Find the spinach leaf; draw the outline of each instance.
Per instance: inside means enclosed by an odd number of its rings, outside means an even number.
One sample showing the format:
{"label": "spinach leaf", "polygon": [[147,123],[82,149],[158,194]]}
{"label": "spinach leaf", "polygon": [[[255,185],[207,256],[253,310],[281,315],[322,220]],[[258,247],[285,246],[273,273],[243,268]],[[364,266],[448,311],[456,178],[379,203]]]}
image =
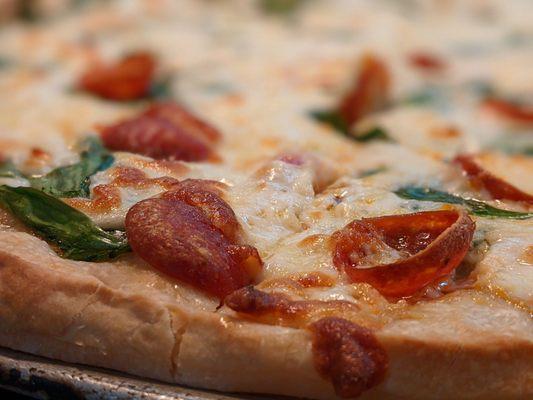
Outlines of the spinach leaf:
{"label": "spinach leaf", "polygon": [[325,110],[317,110],[310,113],[311,117],[317,121],[325,124],[330,126],[339,132],[344,134],[348,136],[350,135],[350,130],[348,125],[345,121],[339,114],[339,113],[335,111]]}
{"label": "spinach leaf", "polygon": [[58,199],[34,188],[20,187],[11,187],[3,185],[0,189],[0,204],[26,225],[34,230],[38,235],[55,244],[61,249],[63,257],[75,260],[88,261],[101,261],[115,257],[130,250],[127,240],[123,235],[119,235],[104,231],[93,223],[89,217]]}
{"label": "spinach leaf", "polygon": [[351,132],[350,128],[343,118],[339,114],[338,112],[329,110],[320,110],[318,111],[313,111],[309,114],[317,121],[323,123],[332,127],[332,128],[358,142],[367,142],[375,140],[383,140],[392,141],[390,137],[384,129],[380,127],[374,127],[366,131],[359,133],[355,133]]}
{"label": "spinach leaf", "polygon": [[99,171],[108,168],[113,162],[113,156],[105,149],[98,137],[90,137],[81,145],[86,148],[80,155],[80,161],[75,164],[54,169],[49,173],[43,176],[29,178],[31,186],[36,189],[41,190],[48,194],[58,197],[89,197],[89,177]]}
{"label": "spinach leaf", "polygon": [[385,172],[388,170],[388,167],[383,165],[378,167],[365,170],[361,171],[358,175],[359,178],[363,178],[375,175],[380,173]]}
{"label": "spinach leaf", "polygon": [[260,7],[264,12],[269,14],[286,15],[296,11],[297,8],[301,6],[304,0],[260,0]]}
{"label": "spinach leaf", "polygon": [[1,163],[0,164],[0,177],[7,178],[17,178],[24,177],[24,176],[16,167],[10,160],[8,160]]}
{"label": "spinach leaf", "polygon": [[489,205],[481,201],[473,199],[464,198],[445,192],[429,188],[409,186],[396,190],[394,193],[400,197],[406,199],[454,204],[459,204],[464,206],[474,215],[491,218],[527,219],[533,217],[533,213],[519,212],[500,209]]}
{"label": "spinach leaf", "polygon": [[356,141],[363,142],[367,142],[377,140],[393,141],[384,129],[380,127],[374,127],[369,130],[364,132],[353,135],[353,137]]}
{"label": "spinach leaf", "polygon": [[449,95],[446,90],[446,88],[433,85],[429,85],[431,86],[426,86],[411,93],[404,98],[399,100],[399,105],[429,106],[443,106],[449,101],[448,96]]}
{"label": "spinach leaf", "polygon": [[156,80],[151,84],[148,95],[146,97],[152,100],[166,100],[172,97],[172,83],[173,77],[170,75],[168,75]]}

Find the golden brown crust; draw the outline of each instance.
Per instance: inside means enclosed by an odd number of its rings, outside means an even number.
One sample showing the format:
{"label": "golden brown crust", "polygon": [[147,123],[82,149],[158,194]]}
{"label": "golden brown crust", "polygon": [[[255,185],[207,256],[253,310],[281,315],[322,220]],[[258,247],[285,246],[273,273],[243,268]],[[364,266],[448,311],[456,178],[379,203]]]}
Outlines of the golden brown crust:
{"label": "golden brown crust", "polygon": [[[11,236],[11,245],[0,244],[0,345],[67,361],[107,367],[138,375],[205,388],[233,391],[280,394],[321,399],[335,398],[332,385],[318,374],[313,363],[311,335],[307,330],[256,324],[239,319],[225,308],[218,312],[194,311],[178,299],[175,303],[143,293],[126,292],[117,287],[113,287],[80,269],[79,273],[71,267],[81,264],[64,260],[38,249],[32,254],[18,251],[11,246],[15,242],[23,249],[35,239],[25,234],[3,232],[3,237]],[[390,358],[390,367],[383,383],[363,393],[361,399],[407,398],[412,399],[515,399],[524,398],[533,393],[533,341],[529,330],[531,322],[526,314],[510,307],[488,303],[487,307],[500,322],[487,320],[488,310],[480,308],[478,322],[469,313],[449,327],[436,322],[427,327],[415,318],[398,321],[375,333],[378,339]],[[509,328],[496,330],[492,336],[488,334],[485,324],[504,325]],[[443,320],[449,319],[448,312],[459,306],[453,302],[443,307]]]}

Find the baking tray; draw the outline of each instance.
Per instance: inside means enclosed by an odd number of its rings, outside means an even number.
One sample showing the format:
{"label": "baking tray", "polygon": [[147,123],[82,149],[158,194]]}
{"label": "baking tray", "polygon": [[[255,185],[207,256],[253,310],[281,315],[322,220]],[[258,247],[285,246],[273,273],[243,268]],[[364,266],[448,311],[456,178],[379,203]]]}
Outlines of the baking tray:
{"label": "baking tray", "polygon": [[135,399],[158,400],[249,400],[267,399],[267,397],[236,394],[224,394],[216,392],[199,390],[147,380],[108,370],[66,363],[35,356],[7,349],[0,347],[0,387],[11,390],[38,399],[51,399],[55,400],[68,399],[85,399],[90,400],[103,399],[116,400]]}

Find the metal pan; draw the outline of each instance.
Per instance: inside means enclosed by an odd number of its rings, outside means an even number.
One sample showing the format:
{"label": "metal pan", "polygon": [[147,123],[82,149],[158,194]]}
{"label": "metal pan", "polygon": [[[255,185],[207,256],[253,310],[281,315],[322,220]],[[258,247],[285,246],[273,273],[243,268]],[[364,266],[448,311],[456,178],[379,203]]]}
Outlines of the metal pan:
{"label": "metal pan", "polygon": [[85,399],[89,400],[102,399],[118,400],[133,399],[160,400],[251,400],[259,397],[231,394],[223,394],[215,392],[199,390],[142,379],[112,371],[97,368],[65,363],[10,350],[0,347],[0,386],[38,399]]}

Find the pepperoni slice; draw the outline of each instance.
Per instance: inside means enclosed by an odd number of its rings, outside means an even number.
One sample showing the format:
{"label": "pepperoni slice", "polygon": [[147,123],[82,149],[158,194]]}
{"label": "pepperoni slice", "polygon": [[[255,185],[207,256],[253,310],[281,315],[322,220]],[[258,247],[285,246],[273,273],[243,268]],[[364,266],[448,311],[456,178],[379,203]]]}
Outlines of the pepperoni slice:
{"label": "pepperoni slice", "polygon": [[473,186],[479,189],[485,189],[495,199],[509,200],[526,203],[528,205],[533,205],[533,196],[524,192],[487,171],[476,162],[473,156],[469,155],[459,155],[454,160],[454,162],[461,166],[461,167],[468,177]]}
{"label": "pepperoni slice", "polygon": [[501,99],[490,98],[483,101],[483,106],[490,110],[501,117],[513,122],[530,125],[533,124],[533,107],[529,106],[529,107],[516,104],[512,102]]}
{"label": "pepperoni slice", "polygon": [[164,102],[151,105],[144,113],[144,115],[166,119],[175,126],[177,126],[188,133],[192,136],[203,138],[207,141],[211,142],[215,142],[221,138],[221,133],[212,126],[198,118],[185,108],[184,107],[173,102]]}
{"label": "pepperoni slice", "polygon": [[414,67],[424,71],[433,72],[440,72],[446,68],[446,63],[439,57],[433,54],[428,53],[424,52],[417,52],[409,54],[408,59],[409,63]]}
{"label": "pepperoni slice", "polygon": [[145,97],[149,92],[156,65],[155,60],[151,54],[140,52],[126,56],[113,65],[104,65],[93,67],[83,74],[80,80],[79,86],[86,91],[106,99],[121,101],[126,101],[138,99]]}
{"label": "pepperoni slice", "polygon": [[181,182],[174,188],[166,192],[159,197],[171,200],[177,200],[198,208],[209,219],[213,226],[220,230],[230,240],[235,241],[239,227],[235,213],[227,203],[219,196],[220,192],[218,182],[205,180],[193,179],[188,179]]}
{"label": "pepperoni slice", "polygon": [[102,128],[100,133],[106,147],[118,151],[126,151],[144,155],[158,159],[169,159],[189,161],[203,161],[212,157],[214,143],[220,136],[219,132],[176,103],[167,102],[153,105],[139,115]]}
{"label": "pepperoni slice", "polygon": [[320,374],[332,382],[337,395],[344,398],[355,398],[367,390],[381,383],[385,378],[389,363],[387,354],[372,331],[366,328],[342,318],[326,317],[310,325],[313,342],[313,356],[315,367]]}
{"label": "pepperoni slice", "polygon": [[[178,190],[165,194],[160,197],[148,199],[138,203],[129,210],[126,217],[126,233],[133,251],[152,266],[164,273],[221,299],[237,289],[251,283],[261,270],[262,262],[256,249],[250,246],[238,244],[224,233],[226,229],[220,229],[221,218],[215,217],[213,213],[218,208],[221,215],[228,214],[230,208],[222,199],[214,200],[212,196],[198,197],[199,190],[188,195],[180,191],[178,184]],[[232,232],[233,226],[226,231]],[[238,223],[234,220],[232,226]]]}
{"label": "pepperoni slice", "polygon": [[386,297],[391,298],[410,297],[437,279],[448,274],[458,266],[468,251],[476,225],[465,211],[443,210],[356,220],[334,234],[335,245],[333,253],[333,261],[335,266],[346,273],[351,281],[368,283]]}
{"label": "pepperoni slice", "polygon": [[340,115],[349,127],[363,117],[384,107],[388,101],[390,93],[390,73],[384,62],[378,58],[370,54],[363,57],[360,70],[356,79],[353,87],[340,102],[338,109]]}
{"label": "pepperoni slice", "polygon": [[173,125],[165,119],[141,115],[128,120],[123,121],[111,126],[105,127],[101,130],[101,137],[106,147],[112,150],[119,151],[126,151],[143,155],[158,159],[169,159],[189,161],[199,161],[206,160],[212,153],[211,149],[204,141],[189,134],[180,128]]}
{"label": "pepperoni slice", "polygon": [[232,293],[226,297],[225,304],[233,310],[255,321],[268,324],[295,327],[301,327],[306,326],[311,322],[324,317],[337,314],[356,316],[359,312],[359,307],[354,303],[342,300],[293,300],[286,295],[281,293],[270,293],[259,290],[251,286],[246,286]]}

